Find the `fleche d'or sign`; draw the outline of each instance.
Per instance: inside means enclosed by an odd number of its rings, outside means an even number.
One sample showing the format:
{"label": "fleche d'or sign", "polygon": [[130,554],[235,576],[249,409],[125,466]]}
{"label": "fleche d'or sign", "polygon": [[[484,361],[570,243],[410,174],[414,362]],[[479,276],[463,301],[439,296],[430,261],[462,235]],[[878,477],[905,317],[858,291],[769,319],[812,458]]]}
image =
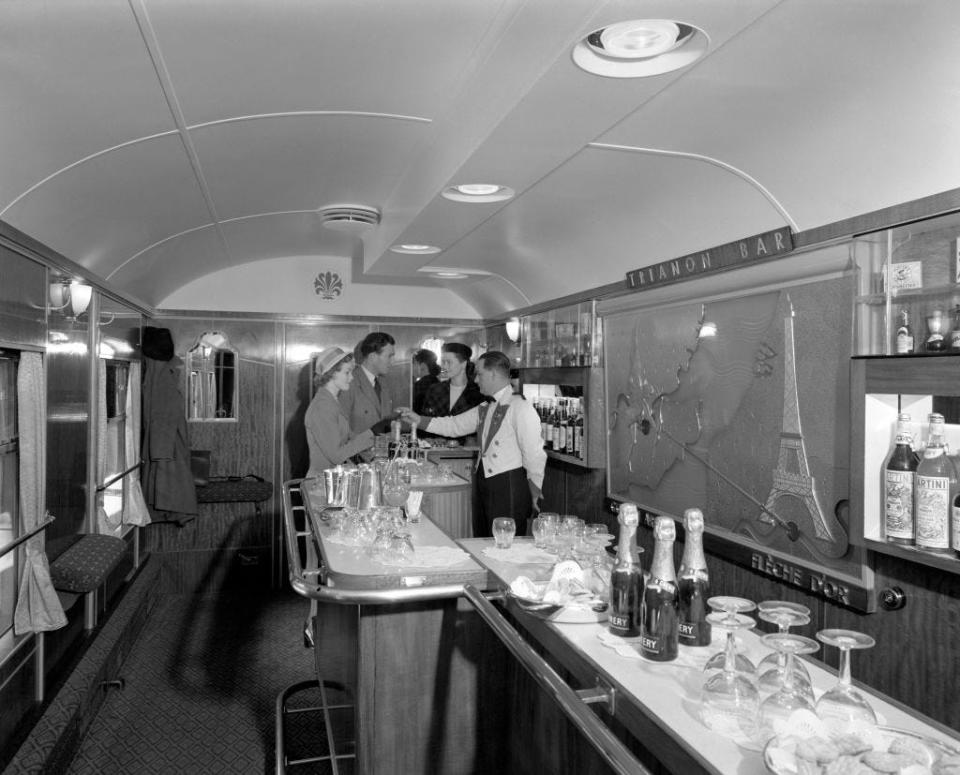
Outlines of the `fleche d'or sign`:
{"label": "fleche d'or sign", "polygon": [[727,270],[787,253],[793,250],[792,232],[789,227],[783,227],[746,238],[628,272],[626,276],[627,288],[638,290],[665,285],[706,274]]}

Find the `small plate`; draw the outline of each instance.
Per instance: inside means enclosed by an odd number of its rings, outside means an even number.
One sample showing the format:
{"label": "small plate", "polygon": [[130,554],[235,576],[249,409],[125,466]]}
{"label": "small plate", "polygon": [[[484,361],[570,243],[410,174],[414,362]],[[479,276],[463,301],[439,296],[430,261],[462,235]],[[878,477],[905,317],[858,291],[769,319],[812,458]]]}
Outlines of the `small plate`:
{"label": "small plate", "polygon": [[[544,602],[519,596],[507,588],[506,595],[515,602],[524,611],[539,618],[558,623],[594,623],[606,621],[608,617],[607,610],[608,604],[604,601],[597,598],[594,604],[580,603],[565,605]],[[537,588],[538,594],[542,596],[548,582],[538,582],[533,585]]]}
{"label": "small plate", "polygon": [[[949,755],[960,755],[960,748],[954,748],[932,738],[906,730],[896,729],[888,727],[877,727],[877,734],[883,744],[882,750],[886,750],[897,738],[906,738],[922,744],[930,752],[932,759],[927,766],[931,767],[943,757]],[[776,775],[797,775],[795,760],[789,763],[778,761],[776,755],[771,753],[772,750],[781,748],[780,738],[772,738],[765,746],[763,752],[764,763],[768,771]],[[874,750],[879,750],[875,743]]]}

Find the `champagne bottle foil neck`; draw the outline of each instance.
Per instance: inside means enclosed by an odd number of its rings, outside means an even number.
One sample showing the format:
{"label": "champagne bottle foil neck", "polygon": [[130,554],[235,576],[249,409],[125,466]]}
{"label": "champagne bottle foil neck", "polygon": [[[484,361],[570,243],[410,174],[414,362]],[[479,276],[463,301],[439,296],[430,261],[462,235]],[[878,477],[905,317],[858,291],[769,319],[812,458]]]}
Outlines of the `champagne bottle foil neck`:
{"label": "champagne bottle foil neck", "polygon": [[654,536],[657,542],[667,542],[671,543],[675,541],[676,537],[676,528],[673,518],[661,516],[656,519],[654,527]]}
{"label": "champagne bottle foil neck", "polygon": [[704,529],[704,515],[700,509],[692,508],[684,511],[684,524],[685,530],[689,533],[693,532],[702,533]]}

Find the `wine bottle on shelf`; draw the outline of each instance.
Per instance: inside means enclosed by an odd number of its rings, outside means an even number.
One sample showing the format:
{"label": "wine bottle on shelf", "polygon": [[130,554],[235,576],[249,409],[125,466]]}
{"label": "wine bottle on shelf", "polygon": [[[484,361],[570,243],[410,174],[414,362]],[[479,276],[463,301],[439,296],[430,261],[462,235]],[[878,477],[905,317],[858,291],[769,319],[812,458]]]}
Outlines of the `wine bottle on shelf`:
{"label": "wine bottle on shelf", "polygon": [[678,630],[680,644],[694,647],[709,646],[711,642],[711,625],[706,621],[707,601],[709,597],[709,576],[703,546],[704,518],[701,510],[693,508],[684,511],[685,544],[678,575],[679,603],[679,613]]}
{"label": "wine bottle on shelf", "polygon": [[611,632],[622,637],[637,637],[640,633],[640,623],[641,603],[643,595],[643,576],[641,567],[634,555],[632,547],[639,521],[639,513],[637,504],[626,502],[619,505],[618,520],[620,526],[616,561],[611,572],[610,587],[610,603],[608,617],[608,625]]}
{"label": "wine bottle on shelf", "polygon": [[673,555],[673,546],[676,535],[675,524],[671,518],[662,516],[657,518],[654,528],[655,544],[649,579],[645,587],[641,609],[641,654],[651,661],[672,661],[678,657],[678,590]]}
{"label": "wine bottle on shelf", "polygon": [[912,448],[913,441],[909,426],[911,417],[908,413],[899,413],[894,445],[884,467],[884,519],[886,540],[892,543],[911,545],[915,543],[915,519],[914,515],[915,483],[918,459]]}
{"label": "wine bottle on shelf", "polygon": [[575,419],[574,434],[574,455],[581,459],[585,459],[585,455],[583,447],[583,437],[584,421],[583,414],[582,399],[577,399],[577,403]]}
{"label": "wine bottle on shelf", "polygon": [[927,444],[917,468],[916,477],[915,541],[918,548],[937,553],[952,553],[950,538],[950,525],[952,517],[953,490],[956,486],[957,476],[956,469],[947,454],[944,439],[944,416],[935,412],[929,416],[930,425]]}
{"label": "wine bottle on shelf", "polygon": [[551,437],[552,441],[551,445],[551,449],[558,452],[561,451],[560,446],[560,399],[557,399],[555,411],[553,417],[552,433]]}
{"label": "wine bottle on shelf", "polygon": [[542,425],[542,432],[545,449],[552,449],[552,425],[553,403],[552,399],[548,399],[544,411]]}
{"label": "wine bottle on shelf", "polygon": [[558,452],[566,453],[567,435],[568,428],[567,413],[567,403],[565,398],[559,399],[560,406],[559,417],[558,421],[559,425],[558,440],[556,448]]}
{"label": "wine bottle on shelf", "polygon": [[909,318],[909,313],[906,307],[902,307],[899,312],[898,321],[898,325],[895,338],[895,352],[898,354],[912,354],[914,351],[914,337]]}

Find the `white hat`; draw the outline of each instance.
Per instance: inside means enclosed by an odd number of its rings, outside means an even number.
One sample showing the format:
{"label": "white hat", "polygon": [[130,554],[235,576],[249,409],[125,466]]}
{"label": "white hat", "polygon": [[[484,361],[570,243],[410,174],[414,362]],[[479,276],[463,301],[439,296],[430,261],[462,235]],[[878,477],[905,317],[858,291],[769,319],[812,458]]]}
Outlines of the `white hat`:
{"label": "white hat", "polygon": [[315,372],[319,377],[330,371],[352,353],[335,346],[325,350],[318,355],[316,361]]}

